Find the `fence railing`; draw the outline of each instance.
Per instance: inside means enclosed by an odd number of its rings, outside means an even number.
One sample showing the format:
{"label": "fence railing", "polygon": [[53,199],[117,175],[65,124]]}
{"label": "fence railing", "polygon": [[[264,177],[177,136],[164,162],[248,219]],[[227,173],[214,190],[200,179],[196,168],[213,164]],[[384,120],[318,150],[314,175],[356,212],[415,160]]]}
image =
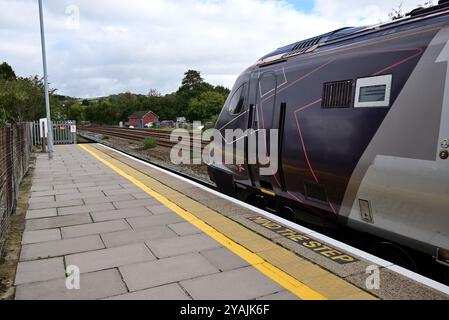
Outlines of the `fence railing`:
{"label": "fence railing", "polygon": [[0,253],[2,252],[6,234],[10,222],[10,218],[15,209],[19,193],[19,187],[22,180],[28,170],[30,157],[33,149],[33,123],[19,123],[21,124],[7,125],[0,128]]}

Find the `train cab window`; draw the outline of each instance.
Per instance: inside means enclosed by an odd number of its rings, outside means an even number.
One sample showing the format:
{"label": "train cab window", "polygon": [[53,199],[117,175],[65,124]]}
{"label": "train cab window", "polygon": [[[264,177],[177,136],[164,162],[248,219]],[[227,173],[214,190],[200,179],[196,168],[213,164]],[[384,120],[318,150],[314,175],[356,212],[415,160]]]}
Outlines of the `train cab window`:
{"label": "train cab window", "polygon": [[371,77],[358,79],[357,82],[355,100],[355,108],[372,107],[390,107],[390,101],[392,81],[392,75],[385,75],[383,76]]}
{"label": "train cab window", "polygon": [[246,83],[236,90],[230,101],[228,109],[231,114],[233,115],[237,115],[241,113],[243,111],[245,104],[247,89]]}

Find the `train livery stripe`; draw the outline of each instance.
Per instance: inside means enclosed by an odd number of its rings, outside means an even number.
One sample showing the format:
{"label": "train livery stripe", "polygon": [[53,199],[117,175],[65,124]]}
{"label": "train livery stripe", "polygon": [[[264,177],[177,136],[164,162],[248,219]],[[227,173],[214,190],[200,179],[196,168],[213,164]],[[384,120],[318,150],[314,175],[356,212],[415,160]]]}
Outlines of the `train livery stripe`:
{"label": "train livery stripe", "polygon": [[306,300],[327,300],[326,297],[309,287],[263,259],[259,256],[240,245],[204,222],[191,213],[183,209],[162,195],[154,191],[148,187],[142,182],[124,171],[100,156],[97,152],[86,146],[81,145],[79,146],[95,158],[123,177],[127,179],[146,193],[174,212],[213,239],[238,256],[247,262],[263,274],[301,299]]}

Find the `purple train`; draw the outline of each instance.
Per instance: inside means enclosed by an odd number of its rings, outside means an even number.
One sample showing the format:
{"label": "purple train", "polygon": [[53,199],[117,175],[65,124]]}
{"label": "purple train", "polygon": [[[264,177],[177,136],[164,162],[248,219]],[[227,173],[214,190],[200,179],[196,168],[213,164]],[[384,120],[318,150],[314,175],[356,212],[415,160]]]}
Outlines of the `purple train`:
{"label": "purple train", "polygon": [[[245,136],[245,158],[242,165],[209,164],[209,175],[221,191],[283,215],[288,214],[308,223],[321,226],[341,225],[385,239],[392,246],[404,246],[433,257],[442,264],[449,266],[449,51],[449,2],[441,1],[437,6],[414,10],[402,19],[374,26],[342,29],[280,48],[262,58],[240,75],[221,113],[216,128],[222,132],[223,138],[227,129],[279,130],[278,152],[279,168],[271,175],[259,175],[261,164],[249,163],[249,137]],[[222,144],[238,143],[223,139]]]}

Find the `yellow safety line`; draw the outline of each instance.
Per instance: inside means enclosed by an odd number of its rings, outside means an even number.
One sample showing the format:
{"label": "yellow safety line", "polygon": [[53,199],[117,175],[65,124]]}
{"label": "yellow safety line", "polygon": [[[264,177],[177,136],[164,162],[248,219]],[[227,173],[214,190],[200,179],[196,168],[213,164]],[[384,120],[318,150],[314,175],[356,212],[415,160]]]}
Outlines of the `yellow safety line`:
{"label": "yellow safety line", "polygon": [[91,150],[85,146],[81,145],[79,146],[98,160],[113,170],[117,173],[130,181],[149,195],[170,209],[197,228],[247,262],[266,276],[298,297],[303,300],[328,300],[322,295],[268,262],[256,254],[250,251],[244,247],[238,244],[189,212],[181,208],[165,197],[151,189],[137,179],[117,167],[108,161],[100,157],[96,152]]}

